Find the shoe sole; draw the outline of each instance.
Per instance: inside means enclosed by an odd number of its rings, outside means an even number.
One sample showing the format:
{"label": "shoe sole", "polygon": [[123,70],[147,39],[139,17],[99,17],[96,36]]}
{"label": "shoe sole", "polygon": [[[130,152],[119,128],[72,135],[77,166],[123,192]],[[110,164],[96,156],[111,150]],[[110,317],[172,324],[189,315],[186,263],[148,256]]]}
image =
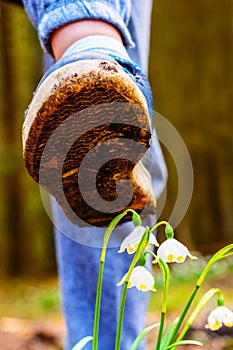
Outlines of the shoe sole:
{"label": "shoe sole", "polygon": [[[47,189],[57,200],[66,215],[72,222],[81,226],[88,224],[96,226],[105,226],[119,213],[128,208],[147,214],[155,212],[156,204],[150,188],[150,176],[140,160],[150,146],[151,135],[146,99],[136,85],[117,63],[108,62],[104,60],[84,60],[74,62],[60,68],[50,74],[40,85],[27,111],[23,127],[23,155],[26,168],[33,179]],[[133,189],[132,199],[126,204],[121,202],[112,210],[110,203],[118,199],[118,194],[116,190],[119,180],[121,185],[121,194],[126,195],[129,190],[129,182]],[[84,175],[80,170],[82,162],[92,154]],[[97,171],[93,169],[97,163],[101,166]],[[94,175],[97,187],[92,187]],[[87,193],[88,201],[83,198],[83,193]],[[80,180],[84,185],[84,191],[80,184]],[[105,204],[100,206],[101,198]],[[102,144],[106,147],[99,151]],[[128,220],[131,216],[124,218]]]}

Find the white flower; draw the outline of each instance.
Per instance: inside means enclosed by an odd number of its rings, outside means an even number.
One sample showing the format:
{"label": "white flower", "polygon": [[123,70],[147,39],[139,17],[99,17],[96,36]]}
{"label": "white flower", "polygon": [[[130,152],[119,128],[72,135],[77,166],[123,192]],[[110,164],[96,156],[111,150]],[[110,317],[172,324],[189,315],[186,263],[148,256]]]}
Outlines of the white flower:
{"label": "white flower", "polygon": [[224,306],[220,306],[213,310],[212,310],[208,317],[208,322],[206,326],[205,327],[213,331],[215,331],[219,329],[223,324],[228,327],[232,327],[233,325],[233,313],[231,310]]}
{"label": "white flower", "polygon": [[[131,288],[135,286],[138,290],[145,292],[150,290],[152,291],[156,291],[155,287],[154,286],[154,278],[152,275],[145,267],[141,266],[136,266],[133,270],[128,283],[128,288]],[[117,285],[118,286],[124,284],[127,274],[125,274],[121,280]]]}
{"label": "white flower", "polygon": [[[145,232],[145,228],[142,226],[136,226],[133,231],[123,240],[119,250],[118,253],[121,253],[127,250],[128,254],[133,254],[136,250],[142,237]],[[150,248],[150,244],[155,244],[153,245],[158,246],[158,243],[153,233],[150,233],[150,236],[148,244],[146,248]]]}
{"label": "white flower", "polygon": [[[197,259],[196,257],[191,254],[185,245],[173,238],[169,238],[161,244],[159,248],[158,247],[157,256],[158,258],[162,258],[164,261],[169,263],[174,262],[180,263],[184,262],[187,256],[188,256],[192,259]],[[158,261],[153,261],[156,262]]]}

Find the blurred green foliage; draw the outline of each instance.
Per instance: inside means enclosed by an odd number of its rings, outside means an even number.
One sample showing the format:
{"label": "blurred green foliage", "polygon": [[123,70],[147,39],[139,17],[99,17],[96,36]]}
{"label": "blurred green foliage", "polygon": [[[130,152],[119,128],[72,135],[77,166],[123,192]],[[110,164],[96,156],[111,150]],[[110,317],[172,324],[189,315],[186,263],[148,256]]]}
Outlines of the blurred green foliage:
{"label": "blurred green foliage", "polygon": [[[199,0],[188,2],[184,0],[171,1],[155,0],[152,21],[150,69],[150,79],[154,93],[156,110],[167,118],[176,128],[185,142],[192,158],[194,173],[194,190],[192,200],[186,216],[177,229],[177,236],[186,241],[192,241],[196,249],[207,253],[215,250],[225,242],[233,242],[233,201],[232,190],[233,186],[232,109],[233,71],[232,21],[233,17],[232,4],[230,0],[217,1]],[[176,198],[178,184],[175,166],[168,152],[164,149],[169,172],[168,195],[163,217],[168,220]]]}
{"label": "blurred green foliage", "polygon": [[34,183],[25,171],[22,155],[22,148],[21,131],[25,109],[30,101],[34,90],[42,74],[42,56],[37,37],[36,32],[30,23],[23,9],[17,6],[1,3],[1,66],[0,141],[0,256],[0,275],[8,274],[12,275],[27,274],[34,274],[40,271],[49,272],[55,268],[54,249],[52,225],[44,209],[42,204],[38,185]]}
{"label": "blurred green foliage", "polygon": [[49,279],[45,280],[31,279],[14,279],[10,281],[11,282],[2,280],[0,292],[0,318],[4,316],[33,319],[48,319],[61,315],[60,304],[60,298],[57,280]]}

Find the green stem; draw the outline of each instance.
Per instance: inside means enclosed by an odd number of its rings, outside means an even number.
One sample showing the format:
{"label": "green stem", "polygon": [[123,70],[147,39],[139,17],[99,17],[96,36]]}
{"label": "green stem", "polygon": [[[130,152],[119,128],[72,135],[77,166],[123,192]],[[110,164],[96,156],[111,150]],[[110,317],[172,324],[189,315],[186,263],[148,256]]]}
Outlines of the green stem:
{"label": "green stem", "polygon": [[215,253],[211,258],[207,264],[205,268],[199,278],[196,284],[197,285],[201,286],[206,276],[213,264],[219,260],[220,260],[229,256],[231,256],[232,253],[228,253],[229,250],[233,249],[233,244],[231,244],[224,247]]}
{"label": "green stem", "polygon": [[[165,322],[165,318],[167,309],[168,299],[168,292],[170,281],[170,272],[169,268],[167,264],[163,259],[159,258],[158,261],[159,266],[163,276],[164,284],[163,302],[162,303],[161,314],[160,327],[157,342],[157,344],[154,350],[159,350],[161,346],[162,338]],[[144,253],[145,255],[148,254],[152,255],[157,261],[157,257],[154,252],[147,250]]]}
{"label": "green stem", "polygon": [[170,229],[173,234],[174,234],[173,231],[172,227],[171,226],[168,222],[164,221],[161,221],[155,224],[155,225],[150,228],[150,232],[152,232],[158,228],[159,226],[164,225]]}
{"label": "green stem", "polygon": [[217,288],[213,288],[206,292],[199,302],[197,306],[192,313],[189,318],[186,324],[180,334],[176,340],[176,342],[177,342],[183,339],[183,338],[193,323],[195,319],[200,312],[205,306],[212,297],[217,293],[221,294],[221,293],[220,289]]}
{"label": "green stem", "polygon": [[[223,259],[227,258],[231,256],[233,256],[233,253],[228,253],[230,254],[226,254],[221,258]],[[220,259],[219,258],[219,260],[220,260]]]}
{"label": "green stem", "polygon": [[159,258],[158,263],[162,272],[164,281],[164,291],[162,307],[162,312],[166,312],[168,300],[168,292],[170,280],[170,271],[167,264],[163,259]]}
{"label": "green stem", "polygon": [[125,306],[127,293],[128,281],[125,281],[122,291],[120,307],[119,312],[117,328],[115,345],[115,349],[120,349],[121,338],[123,322]]}
{"label": "green stem", "polygon": [[170,280],[170,271],[167,264],[166,263],[163,259],[159,258],[158,263],[163,275],[164,283],[163,304],[162,302],[161,314],[160,327],[157,341],[156,350],[160,350],[161,346],[162,339],[165,322],[165,318],[167,309],[168,297],[168,292]]}
{"label": "green stem", "polygon": [[161,346],[162,337],[163,335],[163,331],[165,323],[165,318],[166,314],[165,312],[161,312],[160,325],[160,327],[157,340],[157,344],[154,350],[159,350]]}
{"label": "green stem", "polygon": [[120,350],[121,339],[122,333],[122,329],[124,314],[126,299],[127,292],[127,288],[131,274],[142,253],[146,247],[148,243],[149,239],[150,231],[148,227],[146,227],[144,235],[142,237],[134,256],[126,276],[121,296],[119,312],[118,313],[118,320],[116,333],[115,346],[115,350]]}
{"label": "green stem", "polygon": [[[133,216],[137,217],[139,216],[135,211],[131,209],[127,209],[127,210],[115,217],[110,223],[106,230],[104,235],[102,251],[101,252],[99,268],[97,284],[96,297],[95,311],[94,318],[93,335],[92,350],[98,350],[98,340],[99,330],[100,310],[101,303],[102,289],[103,275],[106,255],[107,247],[110,237],[114,229],[121,219],[129,212],[131,212]],[[139,219],[140,221],[140,216]]]}
{"label": "green stem", "polygon": [[192,292],[192,293],[179,319],[170,339],[168,343],[168,345],[171,345],[174,341],[182,324],[187,313],[197,293],[199,289],[199,286],[196,285]]}
{"label": "green stem", "polygon": [[93,336],[92,349],[97,350],[98,348],[98,341],[99,325],[100,313],[100,309],[102,290],[103,273],[104,269],[104,262],[102,261],[101,260],[98,275],[97,287],[96,296],[95,310],[94,321]]}

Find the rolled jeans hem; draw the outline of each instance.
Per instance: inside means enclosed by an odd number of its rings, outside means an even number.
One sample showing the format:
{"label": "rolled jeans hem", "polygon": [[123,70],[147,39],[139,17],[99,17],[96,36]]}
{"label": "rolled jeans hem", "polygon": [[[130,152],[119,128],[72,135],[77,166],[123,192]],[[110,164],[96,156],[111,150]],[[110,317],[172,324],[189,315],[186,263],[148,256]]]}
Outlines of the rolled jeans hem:
{"label": "rolled jeans hem", "polygon": [[52,50],[50,44],[50,40],[51,34],[54,30],[67,24],[71,22],[87,19],[94,20],[102,20],[107,22],[113,25],[120,31],[124,45],[127,48],[133,47],[134,43],[128,30],[126,24],[119,13],[108,5],[101,2],[94,2],[90,5],[89,3],[84,1],[75,3],[71,0],[63,2],[61,4],[57,3],[50,6],[44,11],[43,16],[39,19],[38,28],[38,33],[42,48],[49,53],[52,54]]}

